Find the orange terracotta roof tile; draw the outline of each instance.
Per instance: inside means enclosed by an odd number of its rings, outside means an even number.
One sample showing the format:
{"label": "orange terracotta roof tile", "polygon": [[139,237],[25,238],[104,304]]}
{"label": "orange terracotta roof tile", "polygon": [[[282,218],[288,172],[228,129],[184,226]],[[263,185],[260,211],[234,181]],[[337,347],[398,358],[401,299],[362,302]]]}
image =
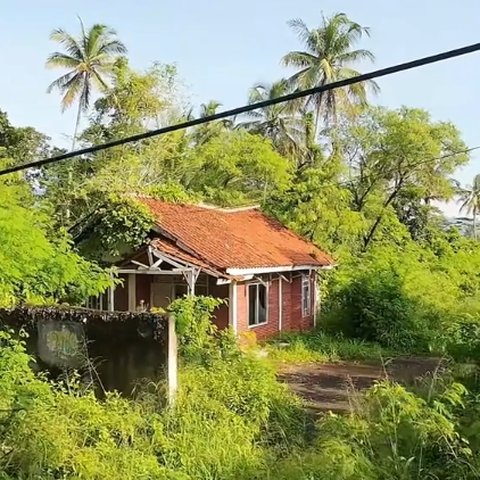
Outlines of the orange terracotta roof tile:
{"label": "orange terracotta roof tile", "polygon": [[176,254],[180,251],[217,269],[224,271],[229,268],[293,267],[298,266],[317,267],[328,266],[334,263],[331,257],[319,249],[313,244],[303,239],[276,221],[270,218],[257,209],[237,209],[227,210],[208,207],[169,203],[141,196],[138,200],[149,208],[155,218],[155,222],[161,234],[171,240],[167,247],[172,248],[172,241],[177,249]]}

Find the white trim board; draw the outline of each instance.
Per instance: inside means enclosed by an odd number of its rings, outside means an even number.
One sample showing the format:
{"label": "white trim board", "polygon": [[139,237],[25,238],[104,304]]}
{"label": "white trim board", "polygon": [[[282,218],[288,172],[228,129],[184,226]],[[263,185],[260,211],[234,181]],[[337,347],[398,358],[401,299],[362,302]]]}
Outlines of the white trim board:
{"label": "white trim board", "polygon": [[226,273],[233,276],[254,275],[264,273],[276,273],[292,271],[311,270],[331,269],[333,267],[331,266],[322,267],[317,265],[301,265],[297,266],[290,266],[268,267],[241,268],[227,268]]}

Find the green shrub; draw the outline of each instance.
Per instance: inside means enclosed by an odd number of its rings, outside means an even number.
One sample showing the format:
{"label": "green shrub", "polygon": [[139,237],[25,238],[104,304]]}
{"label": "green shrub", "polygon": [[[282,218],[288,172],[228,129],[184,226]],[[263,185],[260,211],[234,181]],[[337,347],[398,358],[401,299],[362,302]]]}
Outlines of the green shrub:
{"label": "green shrub", "polygon": [[182,298],[177,299],[170,304],[168,310],[174,314],[179,345],[181,354],[187,361],[204,363],[213,358],[221,357],[224,353],[228,354],[238,350],[236,347],[236,342],[231,336],[231,332],[227,331],[226,333],[219,332],[217,327],[212,321],[213,310],[223,303],[223,300],[211,297],[201,296],[187,296]]}
{"label": "green shrub", "polygon": [[267,462],[304,445],[306,416],[300,403],[286,387],[276,381],[275,372],[268,363],[247,356],[233,355],[227,359],[210,357],[206,364],[187,363],[181,368],[179,377],[180,389],[173,407],[164,407],[163,387],[143,394],[139,392],[135,401],[125,399],[112,392],[102,401],[89,392],[84,393],[76,383],[54,385],[34,375],[29,366],[31,359],[25,352],[23,344],[0,332],[0,451],[0,478],[20,478],[24,480],[69,478],[96,479],[113,478],[134,479],[253,479],[257,472],[267,470]]}
{"label": "green shrub", "polygon": [[428,349],[432,340],[431,315],[430,310],[417,299],[406,293],[403,276],[392,268],[379,269],[363,271],[354,277],[347,283],[337,290],[334,297],[330,301],[330,309],[327,316],[327,323],[342,326],[346,334],[376,342],[393,349],[409,352]]}
{"label": "green shrub", "polygon": [[452,384],[426,400],[389,381],[385,381],[377,384],[369,390],[363,398],[359,398],[351,415],[326,415],[319,421],[316,445],[278,464],[272,477],[281,480],[297,479],[308,480],[350,480],[363,479],[388,480],[429,478],[442,479],[476,479],[475,458],[466,440],[462,438],[454,414],[456,408],[461,408],[465,390],[459,384]]}
{"label": "green shrub", "polygon": [[165,416],[164,433],[165,443],[162,447],[163,462],[170,469],[180,469],[185,471],[193,478],[245,479],[254,477],[255,472],[266,469],[265,461],[269,457],[283,455],[304,444],[306,416],[298,400],[281,384],[276,381],[275,372],[267,365],[254,359],[244,358],[230,362],[218,360],[209,366],[193,365],[183,367],[179,381],[182,386],[173,409],[168,411]]}
{"label": "green shrub", "polygon": [[444,333],[441,343],[445,351],[457,360],[462,361],[471,360],[480,361],[480,315],[471,315],[466,313],[454,315],[444,320],[442,330]]}

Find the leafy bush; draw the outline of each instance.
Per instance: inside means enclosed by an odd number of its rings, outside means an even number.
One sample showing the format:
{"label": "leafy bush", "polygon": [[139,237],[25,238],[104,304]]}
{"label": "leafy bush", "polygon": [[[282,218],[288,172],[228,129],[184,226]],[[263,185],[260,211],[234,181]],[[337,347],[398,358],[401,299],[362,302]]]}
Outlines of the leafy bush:
{"label": "leafy bush", "polygon": [[466,440],[462,438],[454,414],[456,408],[461,408],[465,390],[461,385],[453,384],[427,400],[407,391],[397,384],[385,381],[375,385],[360,399],[350,415],[340,416],[331,414],[320,420],[318,427],[318,437],[314,448],[310,448],[296,460],[291,457],[278,465],[273,479],[336,480],[373,479],[377,480],[426,478],[449,479],[476,479],[475,458]]}
{"label": "leafy bush", "polygon": [[446,352],[451,355],[457,360],[461,361],[470,360],[480,361],[480,319],[479,315],[473,315],[466,313],[462,315],[457,314],[446,319],[443,326],[444,336],[442,343]]}
{"label": "leafy bush", "polygon": [[338,302],[338,308],[333,307],[329,315],[338,317],[335,324],[342,324],[347,333],[370,341],[374,341],[391,348],[405,351],[426,350],[431,340],[430,319],[427,308],[418,300],[406,293],[404,285],[405,281],[401,274],[390,268],[365,271],[351,279],[341,290],[336,292],[336,297],[332,302]]}
{"label": "leafy bush", "polygon": [[239,353],[237,342],[231,331],[220,332],[216,326],[212,321],[212,316],[215,309],[223,303],[223,300],[211,297],[201,296],[188,296],[174,300],[167,309],[175,315],[176,327],[181,354],[187,361],[205,363],[213,358],[217,358],[227,355],[235,355]]}

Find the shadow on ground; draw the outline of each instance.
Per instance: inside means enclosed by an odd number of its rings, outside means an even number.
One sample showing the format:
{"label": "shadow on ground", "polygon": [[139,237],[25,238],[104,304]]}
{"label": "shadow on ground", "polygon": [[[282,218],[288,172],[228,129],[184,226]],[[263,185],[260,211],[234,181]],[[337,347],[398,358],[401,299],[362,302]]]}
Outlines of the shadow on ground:
{"label": "shadow on ground", "polygon": [[437,358],[413,357],[398,357],[385,362],[375,362],[361,363],[347,362],[335,364],[322,364],[318,363],[285,365],[281,367],[278,376],[280,380],[288,384],[293,391],[307,402],[308,408],[315,412],[329,411],[340,412],[350,411],[350,401],[352,392],[365,390],[374,384],[378,380],[389,378],[406,385],[414,384],[423,378],[436,372],[442,368],[442,360]]}

